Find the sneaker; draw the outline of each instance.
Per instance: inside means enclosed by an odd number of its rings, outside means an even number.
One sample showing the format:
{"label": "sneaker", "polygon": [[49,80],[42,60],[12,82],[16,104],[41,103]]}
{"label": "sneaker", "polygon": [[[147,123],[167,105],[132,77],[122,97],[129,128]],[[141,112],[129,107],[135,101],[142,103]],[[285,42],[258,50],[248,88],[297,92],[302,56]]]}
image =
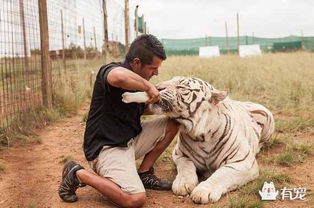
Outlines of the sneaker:
{"label": "sneaker", "polygon": [[80,184],[80,183],[76,175],[76,171],[81,170],[79,169],[84,169],[82,166],[77,163],[73,161],[69,161],[65,163],[62,174],[62,180],[58,190],[58,193],[61,199],[66,202],[74,202],[78,200],[77,196],[76,196],[75,192],[79,186],[80,187],[85,186],[85,184]]}
{"label": "sneaker", "polygon": [[158,190],[171,190],[172,186],[172,183],[161,179],[155,176],[154,173],[154,169],[153,167],[149,169],[149,171],[141,173],[139,173],[139,176],[145,188],[149,189]]}

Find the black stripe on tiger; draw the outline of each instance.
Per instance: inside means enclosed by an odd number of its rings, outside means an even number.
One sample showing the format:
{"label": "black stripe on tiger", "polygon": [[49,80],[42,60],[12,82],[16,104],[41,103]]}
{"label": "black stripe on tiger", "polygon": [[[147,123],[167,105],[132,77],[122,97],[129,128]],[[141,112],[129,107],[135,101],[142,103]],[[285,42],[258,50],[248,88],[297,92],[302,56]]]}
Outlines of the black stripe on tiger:
{"label": "black stripe on tiger", "polygon": [[[231,129],[230,127],[231,119],[229,115],[225,114],[223,114],[226,120],[226,122],[223,134],[220,137],[213,150],[214,154],[215,154],[220,150],[222,150],[222,146],[226,144],[225,143],[229,140],[229,136],[228,138],[227,134],[231,135],[233,131],[232,127]],[[227,130],[229,130],[230,129],[229,133]]]}
{"label": "black stripe on tiger", "polygon": [[192,117],[193,117],[195,113],[201,104],[203,103],[204,99],[203,97],[202,100],[198,102],[197,103],[195,108],[193,112],[192,113],[191,109],[189,109],[189,113],[191,116]]}
{"label": "black stripe on tiger", "polygon": [[[228,160],[233,158],[235,154],[236,155],[237,154],[240,147],[240,146],[239,142],[238,144],[235,148],[234,145],[237,140],[235,138],[233,142],[231,145],[230,145],[228,149],[225,153],[222,158],[224,158],[220,163],[218,166],[219,167],[223,164],[227,162]],[[229,150],[232,149],[232,150],[230,153]]]}
{"label": "black stripe on tiger", "polygon": [[[214,151],[213,155],[215,155],[215,157],[214,161],[217,161],[220,156],[221,158],[221,153],[223,150],[222,146],[223,147],[230,139],[230,135],[231,136],[233,132],[233,128],[229,128],[231,129],[225,134],[225,135],[224,137],[224,133],[220,138],[218,142],[219,143],[216,143],[215,147],[213,151]],[[228,115],[224,114],[226,117],[227,121],[230,121],[226,123],[226,127],[230,127],[231,125],[231,120],[229,116],[229,120],[227,119]],[[219,146],[217,149],[218,144]]]}
{"label": "black stripe on tiger", "polygon": [[224,165],[226,166],[222,166],[224,167],[233,169],[237,171],[241,171],[231,166],[227,165]]}
{"label": "black stripe on tiger", "polygon": [[[236,161],[232,161],[234,162],[227,164],[229,165],[222,166],[224,167],[231,168],[238,171],[241,171],[231,166],[230,165],[244,161],[249,155],[250,153],[250,149],[248,152],[244,157],[245,158],[240,159]],[[250,168],[251,169],[255,163],[256,159],[254,159],[253,163]]]}
{"label": "black stripe on tiger", "polygon": [[244,161],[249,155],[251,151],[250,149],[247,154],[241,159],[234,161],[231,162],[231,164],[234,163],[238,163]]}
{"label": "black stripe on tiger", "polygon": [[[202,165],[206,164],[204,162],[204,160],[200,160],[200,159],[204,158],[195,151],[193,149],[185,140],[183,137],[185,136],[182,135],[180,135],[180,141],[183,147],[185,147],[186,150],[190,150],[189,153],[190,153],[189,157],[191,157],[200,164],[204,164]],[[187,137],[189,137],[191,139],[187,134],[184,135]]]}

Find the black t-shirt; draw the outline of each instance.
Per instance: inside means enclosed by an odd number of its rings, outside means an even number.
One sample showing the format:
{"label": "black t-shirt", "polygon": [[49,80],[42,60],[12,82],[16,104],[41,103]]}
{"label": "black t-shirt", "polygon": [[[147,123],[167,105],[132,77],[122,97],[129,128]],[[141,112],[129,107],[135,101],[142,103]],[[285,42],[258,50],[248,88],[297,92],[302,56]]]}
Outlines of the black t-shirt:
{"label": "black t-shirt", "polygon": [[90,161],[97,158],[103,146],[107,145],[110,146],[115,146],[126,147],[129,140],[138,135],[142,129],[140,121],[140,117],[144,112],[144,104],[132,103],[127,104],[122,102],[122,94],[127,91],[131,91],[111,86],[107,81],[107,75],[114,67],[123,67],[132,70],[129,64],[125,62],[114,62],[109,64],[108,64],[101,67],[98,73],[95,81],[93,93],[84,136],[84,151],[86,159]]}

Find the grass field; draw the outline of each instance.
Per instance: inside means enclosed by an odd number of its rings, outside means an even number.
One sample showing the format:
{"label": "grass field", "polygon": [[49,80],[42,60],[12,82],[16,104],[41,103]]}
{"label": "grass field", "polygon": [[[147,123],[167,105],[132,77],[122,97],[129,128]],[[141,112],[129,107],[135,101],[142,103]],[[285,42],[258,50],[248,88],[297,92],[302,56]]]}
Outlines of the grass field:
{"label": "grass field", "polygon": [[[293,187],[300,184],[294,180],[300,176],[287,173],[288,168],[293,169],[304,163],[312,163],[307,158],[312,158],[314,151],[314,53],[299,52],[295,53],[264,54],[263,56],[246,58],[242,59],[237,56],[232,55],[209,59],[194,57],[170,57],[162,66],[160,70],[160,76],[153,79],[154,84],[170,78],[174,76],[188,76],[197,77],[209,82],[216,88],[228,90],[229,95],[232,99],[245,101],[253,101],[265,105],[274,113],[276,125],[276,130],[272,138],[271,142],[262,152],[259,156],[260,169],[261,173],[259,178],[243,187],[240,190],[230,194],[215,206],[219,207],[265,207],[265,203],[260,200],[258,193],[265,181],[272,181],[276,184],[276,188],[280,188],[284,186]],[[311,207],[310,204],[314,201],[313,194],[309,189],[308,194],[309,204],[305,203],[302,207]],[[170,158],[170,148],[164,156]],[[292,207],[297,205],[289,206],[288,201],[283,207]],[[307,186],[307,181],[303,181],[303,186]],[[313,185],[308,185],[313,187],[307,187],[314,189]],[[273,205],[274,208],[280,205]]]}

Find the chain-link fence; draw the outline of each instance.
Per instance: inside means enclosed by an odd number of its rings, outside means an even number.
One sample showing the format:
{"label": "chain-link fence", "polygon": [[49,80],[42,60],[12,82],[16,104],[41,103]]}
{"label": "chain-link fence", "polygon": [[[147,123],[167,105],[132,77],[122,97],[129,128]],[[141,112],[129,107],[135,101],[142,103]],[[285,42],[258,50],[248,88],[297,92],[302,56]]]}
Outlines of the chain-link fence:
{"label": "chain-link fence", "polygon": [[[238,49],[238,41],[237,37],[228,37],[228,39],[225,37],[209,37],[205,37],[190,39],[163,39],[161,40],[165,48],[167,55],[199,55],[199,48],[206,46],[218,46],[220,50],[220,53],[237,53]],[[239,44],[242,45],[259,44],[262,51],[267,52],[292,51],[304,49],[310,51],[314,51],[314,37],[306,37],[292,36],[280,38],[265,38],[250,36],[239,36]]]}
{"label": "chain-link fence", "polygon": [[[49,66],[52,73],[52,80],[64,75],[75,75],[80,67],[81,60],[88,61],[96,58],[103,59],[105,54],[109,52],[117,56],[124,52],[125,36],[125,26],[124,22],[125,0],[69,0],[65,1],[59,0],[0,0],[0,128],[5,128],[9,126],[14,119],[18,119],[20,112],[26,111],[43,105],[43,71],[42,66],[41,33],[39,9],[39,3],[43,1],[47,2],[48,33],[49,55]],[[129,41],[135,38],[134,17],[134,8],[130,7]],[[105,31],[107,31],[107,40],[106,38]],[[107,24],[104,23],[106,18]]]}

